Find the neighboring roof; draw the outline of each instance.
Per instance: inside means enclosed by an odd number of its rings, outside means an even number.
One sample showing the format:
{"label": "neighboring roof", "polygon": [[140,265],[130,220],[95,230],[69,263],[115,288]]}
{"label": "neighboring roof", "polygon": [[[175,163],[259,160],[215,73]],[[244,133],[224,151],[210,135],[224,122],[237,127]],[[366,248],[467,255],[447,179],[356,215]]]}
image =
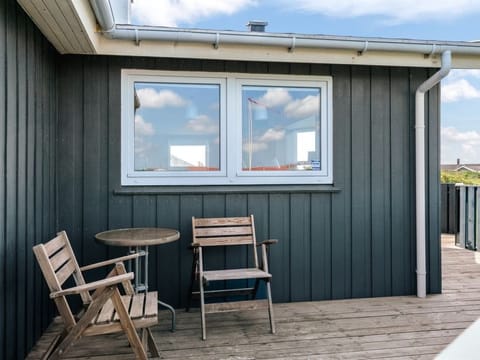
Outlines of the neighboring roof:
{"label": "neighboring roof", "polygon": [[[167,34],[166,39],[162,41],[146,40],[139,41],[112,39],[103,35],[98,26],[96,18],[88,0],[45,0],[41,1],[17,0],[43,33],[60,53],[165,57],[211,59],[315,63],[404,66],[423,67],[440,67],[440,55],[442,51],[452,49],[452,67],[457,68],[480,68],[480,44],[467,42],[456,42],[398,39],[271,33],[261,33],[153,27],[122,25],[120,31],[129,31],[133,34],[143,31],[147,33],[160,32]],[[209,43],[198,41],[175,41],[175,32],[194,39],[203,38],[217,38]],[[269,39],[270,46],[261,45],[260,40]],[[225,38],[238,38],[233,41],[221,41]],[[417,47],[416,51],[408,50]],[[353,45],[345,48],[345,44]]]}
{"label": "neighboring roof", "polygon": [[441,165],[441,170],[450,171],[465,171],[476,172],[480,172],[480,164],[445,164]]}

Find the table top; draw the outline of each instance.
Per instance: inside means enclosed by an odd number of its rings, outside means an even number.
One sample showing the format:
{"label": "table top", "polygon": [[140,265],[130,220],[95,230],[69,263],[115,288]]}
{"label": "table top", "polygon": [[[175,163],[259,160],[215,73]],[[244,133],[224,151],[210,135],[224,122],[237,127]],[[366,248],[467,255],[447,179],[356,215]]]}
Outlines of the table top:
{"label": "table top", "polygon": [[115,246],[141,246],[158,245],[172,242],[178,240],[180,236],[180,234],[178,230],[166,228],[129,228],[125,229],[116,229],[102,232],[95,235],[96,240],[106,245]]}

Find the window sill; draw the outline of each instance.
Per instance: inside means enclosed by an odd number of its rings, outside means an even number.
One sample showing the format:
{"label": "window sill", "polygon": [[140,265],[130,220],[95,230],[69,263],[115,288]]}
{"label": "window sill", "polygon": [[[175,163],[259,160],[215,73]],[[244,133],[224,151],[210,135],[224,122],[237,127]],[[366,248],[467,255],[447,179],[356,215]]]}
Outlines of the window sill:
{"label": "window sill", "polygon": [[224,186],[124,186],[114,189],[113,194],[116,195],[146,195],[169,194],[205,194],[258,193],[336,193],[341,191],[341,189],[332,185],[226,185]]}

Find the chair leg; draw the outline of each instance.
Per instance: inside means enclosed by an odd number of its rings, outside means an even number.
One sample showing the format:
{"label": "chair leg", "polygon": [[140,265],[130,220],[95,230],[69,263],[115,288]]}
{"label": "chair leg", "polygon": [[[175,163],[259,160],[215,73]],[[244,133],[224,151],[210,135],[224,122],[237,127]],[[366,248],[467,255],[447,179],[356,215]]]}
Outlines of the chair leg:
{"label": "chair leg", "polygon": [[142,328],[141,330],[142,344],[144,348],[150,350],[151,355],[155,358],[160,357],[158,349],[155,342],[152,334],[150,328]]}
{"label": "chair leg", "polygon": [[275,334],[276,331],[274,321],[274,317],[272,300],[271,293],[271,288],[270,281],[266,281],[267,292],[268,304],[269,317],[270,321],[271,333],[274,334]]}
{"label": "chair leg", "polygon": [[202,336],[202,340],[206,340],[206,330],[205,315],[205,311],[204,294],[203,279],[201,278],[199,279],[200,299],[201,316]]}
{"label": "chair leg", "polygon": [[141,331],[141,340],[143,348],[147,350],[148,348],[148,344],[147,340],[148,336],[147,330],[146,328],[142,328]]}
{"label": "chair leg", "polygon": [[148,328],[146,329],[147,335],[147,342],[148,348],[150,351],[153,357],[160,357],[160,354],[157,346],[155,342],[150,328]]}
{"label": "chair leg", "polygon": [[111,298],[115,309],[117,312],[119,317],[120,323],[127,337],[133,351],[138,359],[147,359],[146,349],[142,345],[142,343],[137,333],[133,323],[123,303],[119,292],[116,287]]}
{"label": "chair leg", "polygon": [[63,340],[67,334],[68,333],[64,330],[62,333],[56,336],[47,349],[47,351],[42,355],[41,360],[45,360],[49,359],[51,354],[55,351],[57,347]]}
{"label": "chair leg", "polygon": [[260,281],[261,280],[257,279],[256,278],[255,283],[252,293],[252,299],[253,301],[256,297],[258,290]]}
{"label": "chair leg", "polygon": [[185,311],[189,312],[191,306],[193,294],[193,290],[194,284],[196,278],[198,263],[198,252],[194,250],[193,255],[192,265],[191,272],[191,277],[188,295],[187,305]]}

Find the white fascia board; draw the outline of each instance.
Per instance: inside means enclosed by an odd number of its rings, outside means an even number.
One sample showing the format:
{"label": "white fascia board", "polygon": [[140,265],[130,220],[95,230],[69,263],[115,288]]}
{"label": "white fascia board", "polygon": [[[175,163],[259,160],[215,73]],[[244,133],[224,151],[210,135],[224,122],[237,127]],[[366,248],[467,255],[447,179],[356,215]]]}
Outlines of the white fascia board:
{"label": "white fascia board", "polygon": [[457,69],[479,69],[480,67],[480,56],[476,55],[468,55],[458,54],[452,53],[452,68]]}
{"label": "white fascia board", "polygon": [[107,55],[154,57],[203,59],[226,60],[232,60],[301,63],[336,64],[394,66],[429,67],[437,67],[441,66],[439,56],[426,57],[417,53],[384,52],[372,51],[359,55],[357,51],[338,49],[327,49],[297,48],[290,53],[287,48],[270,46],[222,44],[216,49],[212,46],[202,43],[196,43],[157,41],[142,40],[138,45],[128,40],[114,40],[102,37],[98,47],[98,54]]}
{"label": "white fascia board", "polygon": [[95,15],[90,5],[88,0],[68,0],[71,4],[72,9],[74,9],[75,17],[82,27],[84,33],[88,40],[91,45],[92,50],[92,54],[100,54],[99,49],[101,41],[105,37],[97,30],[97,24]]}

